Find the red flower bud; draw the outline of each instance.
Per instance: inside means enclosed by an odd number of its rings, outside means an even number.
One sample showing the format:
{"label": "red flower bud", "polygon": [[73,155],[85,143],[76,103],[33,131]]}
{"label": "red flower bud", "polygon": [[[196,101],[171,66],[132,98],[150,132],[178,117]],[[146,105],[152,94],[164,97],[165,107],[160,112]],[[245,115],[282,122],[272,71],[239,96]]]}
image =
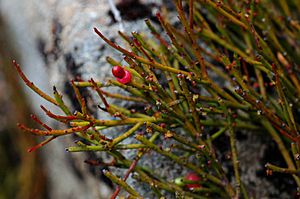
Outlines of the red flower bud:
{"label": "red flower bud", "polygon": [[[192,172],[188,173],[185,177],[185,180],[193,181],[197,182],[201,180],[201,178],[196,174]],[[186,187],[189,189],[199,188],[202,186],[199,184],[186,184]]]}
{"label": "red flower bud", "polygon": [[114,66],[112,69],[112,71],[113,75],[117,78],[123,78],[125,76],[125,72],[124,68],[123,68],[120,66]]}
{"label": "red flower bud", "polygon": [[117,81],[123,84],[126,84],[130,82],[131,80],[131,73],[127,70],[123,68],[120,66],[115,66],[112,68],[112,72],[114,76],[115,76]]}

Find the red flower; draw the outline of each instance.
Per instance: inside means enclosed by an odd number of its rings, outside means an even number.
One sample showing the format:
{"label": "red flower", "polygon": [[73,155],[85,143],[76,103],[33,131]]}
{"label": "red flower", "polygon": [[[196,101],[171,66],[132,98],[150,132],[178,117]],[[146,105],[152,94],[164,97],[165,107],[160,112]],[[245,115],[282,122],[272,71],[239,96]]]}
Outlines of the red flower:
{"label": "red flower", "polygon": [[[199,183],[199,182],[201,179],[198,175],[192,172],[188,173],[185,177],[185,181],[186,180],[197,182]],[[189,189],[200,188],[201,186],[200,184],[186,184],[186,187]]]}
{"label": "red flower", "polygon": [[114,76],[115,76],[117,81],[123,84],[126,84],[130,82],[131,80],[131,73],[127,70],[123,68],[120,66],[115,66],[112,68],[112,72]]}

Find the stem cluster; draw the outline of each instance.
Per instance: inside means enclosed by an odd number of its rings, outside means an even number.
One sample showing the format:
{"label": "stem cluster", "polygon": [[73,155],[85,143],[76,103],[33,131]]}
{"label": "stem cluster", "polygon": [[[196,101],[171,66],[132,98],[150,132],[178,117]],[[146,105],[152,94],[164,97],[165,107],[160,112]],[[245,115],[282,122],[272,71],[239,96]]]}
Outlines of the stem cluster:
{"label": "stem cluster", "polygon": [[[129,44],[127,49],[112,42],[95,27],[94,32],[110,46],[124,55],[125,67],[132,77],[131,81],[125,85],[113,79],[104,83],[96,82],[92,79],[88,81],[72,82],[73,88],[81,108],[73,114],[63,101],[61,96],[55,88],[52,97],[45,94],[26,78],[18,64],[13,62],[23,81],[36,93],[62,110],[64,115],[57,115],[43,107],[42,108],[48,116],[70,127],[62,130],[52,129],[34,116],[33,119],[46,130],[34,129],[19,125],[23,130],[38,135],[51,137],[28,151],[32,151],[58,137],[69,134],[75,134],[85,139],[87,144],[80,143],[66,149],[70,152],[89,151],[105,151],[115,158],[111,166],[128,168],[126,175],[121,179],[108,172],[104,174],[119,186],[111,198],[116,198],[121,188],[127,191],[130,198],[142,197],[125,181],[133,171],[136,179],[148,184],[158,196],[162,196],[161,189],[192,198],[220,197],[225,198],[248,198],[247,189],[242,185],[238,152],[236,145],[236,129],[246,129],[270,136],[274,139],[286,163],[286,167],[282,168],[269,163],[265,165],[267,170],[292,175],[296,184],[300,186],[299,172],[300,168],[299,156],[299,112],[300,82],[299,78],[300,46],[294,43],[300,40],[300,26],[297,20],[300,6],[298,1],[248,1],[174,0],[180,25],[175,28],[164,14],[158,13],[157,18],[168,37],[164,37],[158,27],[146,19],[146,24],[154,38],[149,38],[135,31],[130,35],[120,32],[120,36]],[[161,154],[178,164],[189,169],[201,177],[201,196],[194,192],[173,182],[168,182],[161,176],[153,176],[152,171],[137,164],[141,157],[149,151]],[[111,120],[104,120],[94,117],[88,113],[85,101],[79,91],[79,87],[92,87],[105,107],[101,109],[117,119]],[[227,133],[229,135],[232,163],[234,170],[234,185],[230,182],[217,155],[214,142]],[[202,161],[183,161],[182,157],[169,150],[157,146],[154,141],[161,137],[167,140],[176,140],[178,150],[182,150],[187,158],[199,153],[206,161],[204,165]],[[143,110],[130,110],[107,102],[105,98],[115,98],[142,104],[147,108]],[[112,139],[102,134],[101,130],[121,125],[131,126],[129,130]],[[129,92],[128,96],[104,91],[106,87],[117,86]],[[126,159],[121,152],[125,150],[139,149],[134,160]],[[122,144],[122,141],[134,135],[139,144]],[[113,66],[121,64],[109,56],[106,60]],[[179,127],[184,130],[184,136],[176,132]],[[135,132],[143,130],[140,135]]]}

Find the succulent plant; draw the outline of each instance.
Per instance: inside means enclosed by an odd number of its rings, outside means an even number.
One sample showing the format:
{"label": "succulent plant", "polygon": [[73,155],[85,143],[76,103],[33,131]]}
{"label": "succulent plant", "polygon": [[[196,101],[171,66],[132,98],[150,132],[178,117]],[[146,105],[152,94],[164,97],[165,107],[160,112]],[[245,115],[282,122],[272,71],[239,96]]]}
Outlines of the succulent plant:
{"label": "succulent plant", "polygon": [[[73,114],[65,104],[60,93],[54,88],[53,96],[47,95],[26,78],[18,64],[14,63],[21,77],[30,88],[46,100],[57,106],[63,111],[64,115],[58,115],[43,107],[42,108],[49,117],[66,124],[68,128],[60,130],[51,128],[34,116],[32,118],[46,130],[32,129],[20,124],[19,127],[28,132],[50,138],[28,150],[31,152],[60,136],[75,134],[86,141],[67,148],[68,152],[105,151],[115,159],[111,166],[128,169],[125,175],[120,178],[108,171],[104,172],[106,176],[119,186],[111,198],[116,198],[122,188],[129,193],[129,198],[144,197],[126,182],[127,177],[134,172],[133,177],[149,186],[158,197],[164,196],[162,190],[189,198],[249,198],[250,196],[240,177],[239,152],[236,145],[236,135],[238,130],[256,131],[265,136],[271,137],[275,142],[285,162],[285,165],[275,165],[271,162],[265,165],[267,174],[278,172],[293,176],[295,189],[294,194],[299,195],[300,177],[299,139],[300,87],[299,75],[300,53],[300,30],[299,19],[300,1],[278,1],[256,0],[250,1],[176,0],[174,2],[178,15],[178,23],[170,22],[167,11],[163,9],[156,15],[160,25],[154,24],[149,20],[144,20],[152,36],[135,32],[129,35],[120,31],[120,35],[128,45],[124,48],[112,42],[95,27],[94,32],[109,45],[124,55],[125,66],[108,56],[107,61],[113,66],[112,73],[116,78],[103,83],[90,80],[72,81],[73,88],[81,108]],[[194,189],[182,186],[173,180],[169,181],[138,164],[141,157],[150,152],[157,153],[166,157],[190,171],[201,180],[201,186],[195,183]],[[83,87],[92,87],[99,96],[104,107],[99,107],[116,119],[109,120],[97,119],[87,111],[86,102],[78,90]],[[230,153],[229,158],[234,171],[231,182],[217,151],[222,152],[213,144],[227,134],[229,138]],[[146,108],[132,110],[107,102],[106,98],[115,98],[140,104]],[[116,137],[111,138],[100,132],[105,129],[123,125],[130,126],[128,130]],[[110,92],[104,89],[115,86],[119,87],[127,91],[128,95]],[[174,141],[170,148],[159,147],[155,141],[162,137],[165,142]],[[136,158],[128,159],[122,154],[122,150],[136,150]],[[124,144],[123,141],[134,136],[138,143]],[[181,134],[175,129],[182,129]]]}

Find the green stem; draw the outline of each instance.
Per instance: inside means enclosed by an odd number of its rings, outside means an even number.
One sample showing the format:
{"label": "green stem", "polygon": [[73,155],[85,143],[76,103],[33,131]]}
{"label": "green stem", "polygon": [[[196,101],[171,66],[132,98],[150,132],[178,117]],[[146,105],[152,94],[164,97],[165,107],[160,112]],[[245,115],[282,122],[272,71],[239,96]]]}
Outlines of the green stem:
{"label": "green stem", "polygon": [[[266,120],[261,120],[261,122],[265,129],[269,130],[268,131],[271,135],[275,142],[276,142],[279,149],[288,167],[288,169],[295,170],[296,170],[295,166],[291,158],[289,153],[284,144],[282,140],[270,123]],[[300,186],[300,180],[298,176],[294,175],[293,176],[298,186]]]}
{"label": "green stem", "polygon": [[135,197],[133,198],[142,198],[139,194],[138,192],[137,192],[130,186],[124,181],[120,178],[117,177],[110,172],[109,171],[105,171],[103,172],[105,176],[109,178],[111,181],[117,184],[129,193],[131,195]]}
{"label": "green stem", "polygon": [[144,123],[136,123],[133,127],[126,132],[115,138],[113,140],[110,144],[109,147],[111,148],[115,146],[117,144],[121,142],[130,136],[138,130],[143,124]]}
{"label": "green stem", "polygon": [[[66,150],[69,152],[75,152],[92,151],[106,151],[108,150],[107,146],[99,145],[95,146],[91,145],[86,145],[88,146],[78,146],[68,147]],[[147,148],[147,146],[142,144],[130,144],[122,145],[124,144],[121,144],[114,146],[114,149],[117,150],[123,150],[134,149]]]}
{"label": "green stem", "polygon": [[239,164],[237,152],[236,145],[235,134],[233,129],[232,124],[230,121],[228,125],[229,126],[230,144],[231,148],[232,158],[233,165],[236,181],[236,197],[239,198],[240,196],[241,183],[239,169]]}
{"label": "green stem", "polygon": [[299,175],[300,173],[300,169],[294,170],[296,169],[283,168],[273,165],[269,163],[268,163],[264,166],[268,169],[272,170],[274,172],[285,173],[290,174],[294,174]]}

